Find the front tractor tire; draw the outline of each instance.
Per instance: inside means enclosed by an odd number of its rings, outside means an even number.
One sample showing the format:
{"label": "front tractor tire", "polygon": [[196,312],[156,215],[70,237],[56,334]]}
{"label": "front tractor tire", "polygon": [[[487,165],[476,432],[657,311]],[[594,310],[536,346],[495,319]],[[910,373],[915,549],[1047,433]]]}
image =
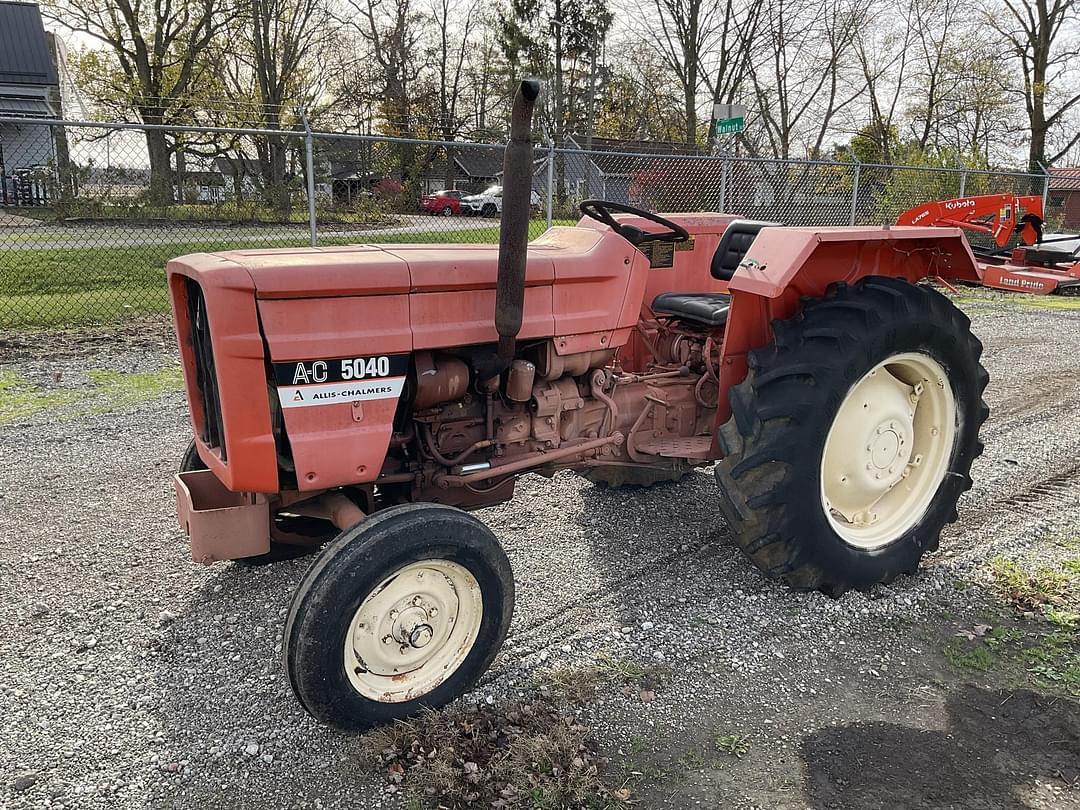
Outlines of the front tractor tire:
{"label": "front tractor tire", "polygon": [[916,570],[924,554],[937,548],[942,526],[957,519],[956,503],[971,485],[970,466],[983,449],[977,434],[990,411],[981,398],[989,377],[980,362],[982,345],[971,332],[968,318],[937,291],[893,278],[869,277],[852,286],[837,285],[825,298],[809,301],[795,319],[773,322],[774,339],[768,346],[750,353],[748,377],[730,391],[731,417],[718,431],[723,458],[716,466],[722,509],[741,549],[765,573],[799,590],[818,589],[836,597],[853,588],[863,590]]}
{"label": "front tractor tire", "polygon": [[395,506],[377,513],[340,534],[313,563],[294,594],[284,631],[284,653],[289,680],[301,704],[315,718],[344,730],[358,730],[407,718],[427,708],[439,708],[467,691],[490,665],[507,634],[513,610],[514,584],[509,561],[491,531],[477,519],[454,507],[425,503]]}

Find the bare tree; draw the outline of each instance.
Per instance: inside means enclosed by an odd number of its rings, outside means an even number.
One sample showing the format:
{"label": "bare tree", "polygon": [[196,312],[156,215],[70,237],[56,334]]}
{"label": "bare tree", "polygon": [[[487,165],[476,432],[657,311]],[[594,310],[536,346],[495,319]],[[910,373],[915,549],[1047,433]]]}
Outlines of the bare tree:
{"label": "bare tree", "polygon": [[[282,129],[288,105],[297,103],[305,96],[310,77],[317,74],[317,58],[331,33],[331,19],[322,0],[248,0],[246,24],[253,42],[251,67],[255,82],[260,116],[259,125],[269,129]],[[285,137],[278,135],[270,135],[256,140],[263,180],[269,197],[282,211],[288,207],[289,196],[285,185],[286,153]]]}
{"label": "bare tree", "polygon": [[865,94],[866,82],[853,67],[855,33],[865,21],[865,11],[843,2],[822,3],[818,0],[765,0],[749,71],[754,93],[756,120],[761,131],[757,144],[751,144],[751,151],[760,152],[764,146],[776,157],[790,159],[797,144],[810,156],[819,154],[837,116]]}
{"label": "bare tree", "polygon": [[1019,64],[1023,85],[1015,91],[1022,96],[1027,114],[1030,132],[1028,167],[1032,173],[1041,172],[1041,166],[1054,163],[1080,141],[1080,131],[1064,132],[1059,143],[1048,145],[1057,130],[1068,121],[1070,112],[1080,101],[1080,89],[1077,85],[1077,66],[1080,57],[1080,7],[1075,0],[992,0],[985,9],[986,23],[1001,36],[1010,54]]}
{"label": "bare tree", "polygon": [[[857,61],[867,92],[869,123],[858,132],[873,143],[875,161],[891,164],[898,139],[897,120],[902,112],[900,101],[904,97],[909,73],[909,62],[914,35],[910,9],[904,14],[903,9],[892,29],[874,25],[862,25],[857,28],[853,42]],[[874,12],[884,13],[888,8],[883,4],[872,8]]]}
{"label": "bare tree", "polygon": [[716,36],[718,10],[716,0],[646,0],[641,17],[645,24],[638,32],[657,52],[677,79],[681,87],[685,121],[685,140],[689,145],[697,142],[697,113],[698,95],[703,79],[701,66],[703,54],[709,50]]}
{"label": "bare tree", "polygon": [[[727,2],[721,11],[716,30],[709,47],[702,55],[702,74],[713,103],[735,103],[741,96],[744,84],[749,72],[750,60],[764,0],[742,0],[742,2]],[[709,141],[714,139],[715,120],[710,119]],[[715,55],[715,59],[705,60],[710,53]]]}
{"label": "bare tree", "polygon": [[[188,107],[186,99],[205,64],[203,60],[209,45],[236,12],[231,0],[177,0],[144,4],[136,0],[51,0],[43,11],[49,19],[71,30],[89,35],[106,45],[115,56],[123,74],[133,88],[131,103],[143,123],[158,126],[171,123]],[[150,168],[150,198],[155,205],[168,205],[172,199],[171,147],[165,131],[150,128],[145,132]]]}

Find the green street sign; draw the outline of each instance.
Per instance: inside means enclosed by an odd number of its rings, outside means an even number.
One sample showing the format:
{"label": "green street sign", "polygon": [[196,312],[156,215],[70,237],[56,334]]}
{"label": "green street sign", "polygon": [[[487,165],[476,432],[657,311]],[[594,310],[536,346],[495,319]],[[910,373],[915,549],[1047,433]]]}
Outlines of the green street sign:
{"label": "green street sign", "polygon": [[716,135],[736,134],[744,130],[745,122],[745,118],[740,116],[723,120],[716,120]]}

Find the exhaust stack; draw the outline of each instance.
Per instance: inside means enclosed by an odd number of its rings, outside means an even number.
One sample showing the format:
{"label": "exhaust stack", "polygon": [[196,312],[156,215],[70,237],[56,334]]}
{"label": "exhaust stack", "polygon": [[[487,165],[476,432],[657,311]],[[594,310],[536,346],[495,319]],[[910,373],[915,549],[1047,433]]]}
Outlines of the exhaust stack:
{"label": "exhaust stack", "polygon": [[536,79],[526,79],[521,82],[516,92],[512,109],[509,141],[505,150],[502,191],[503,203],[501,212],[495,321],[499,337],[497,356],[501,371],[510,366],[515,354],[517,335],[522,327],[528,235],[533,168],[531,132],[534,107],[540,91],[540,82]]}

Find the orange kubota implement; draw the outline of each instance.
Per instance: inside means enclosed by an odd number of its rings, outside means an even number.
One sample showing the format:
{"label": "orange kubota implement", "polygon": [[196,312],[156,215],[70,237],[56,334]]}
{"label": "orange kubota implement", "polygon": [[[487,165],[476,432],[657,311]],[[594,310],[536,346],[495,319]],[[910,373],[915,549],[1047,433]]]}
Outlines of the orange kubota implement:
{"label": "orange kubota implement", "polygon": [[997,289],[1043,294],[1080,294],[1080,235],[1043,234],[1043,200],[1035,195],[993,194],[930,202],[912,208],[900,215],[896,225],[960,228],[973,233],[987,235],[993,243],[993,247],[972,245],[980,284]]}

